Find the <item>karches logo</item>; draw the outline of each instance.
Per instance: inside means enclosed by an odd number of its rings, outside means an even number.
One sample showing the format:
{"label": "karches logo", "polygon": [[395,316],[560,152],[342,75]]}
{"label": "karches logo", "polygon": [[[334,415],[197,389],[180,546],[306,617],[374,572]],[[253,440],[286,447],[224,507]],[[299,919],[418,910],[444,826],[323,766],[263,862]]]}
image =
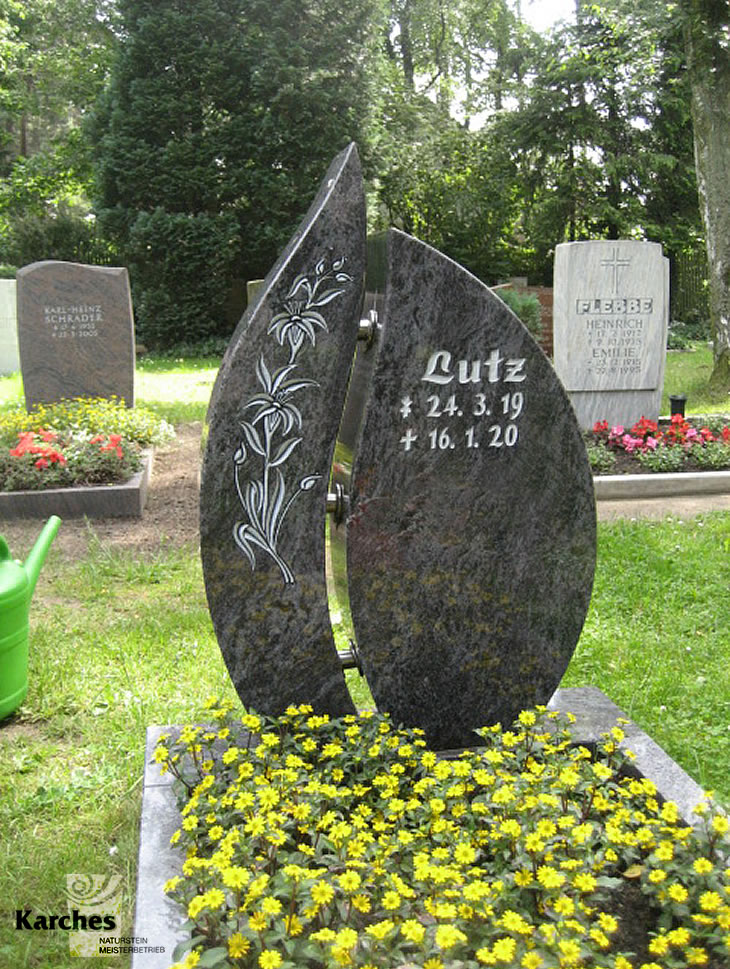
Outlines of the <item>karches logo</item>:
{"label": "karches logo", "polygon": [[15,913],[15,930],[60,930],[69,932],[69,949],[72,956],[96,956],[104,954],[100,945],[100,934],[117,929],[121,921],[122,896],[120,875],[100,875],[68,874],[66,880],[67,914],[37,914],[31,909],[18,909]]}

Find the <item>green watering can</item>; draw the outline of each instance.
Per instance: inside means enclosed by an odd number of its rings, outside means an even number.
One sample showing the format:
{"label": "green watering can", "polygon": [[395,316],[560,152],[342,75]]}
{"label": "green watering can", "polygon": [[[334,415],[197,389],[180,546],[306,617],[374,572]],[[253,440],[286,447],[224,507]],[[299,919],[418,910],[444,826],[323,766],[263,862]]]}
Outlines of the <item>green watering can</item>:
{"label": "green watering can", "polygon": [[5,539],[0,534],[0,720],[14,712],[26,696],[28,685],[27,673],[28,667],[29,611],[31,598],[43,563],[61,522],[60,517],[52,516],[45,525],[24,565],[12,559]]}

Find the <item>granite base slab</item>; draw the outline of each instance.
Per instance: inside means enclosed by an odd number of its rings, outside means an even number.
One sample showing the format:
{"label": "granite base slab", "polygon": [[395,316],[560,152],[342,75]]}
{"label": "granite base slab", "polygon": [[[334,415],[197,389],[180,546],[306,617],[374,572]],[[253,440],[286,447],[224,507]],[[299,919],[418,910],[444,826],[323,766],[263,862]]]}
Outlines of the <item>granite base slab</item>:
{"label": "granite base slab", "polygon": [[37,491],[0,492],[0,519],[46,518],[55,514],[64,519],[84,517],[97,518],[141,517],[146,503],[153,462],[152,450],[143,453],[143,467],[127,481],[119,484],[52,489]]}
{"label": "granite base slab", "polygon": [[[159,735],[177,729],[169,726],[150,726],[147,730],[140,835],[135,921],[132,936],[146,940],[145,945],[158,951],[133,953],[131,969],[167,969],[173,961],[174,947],[188,936],[182,928],[184,917],[180,907],[163,893],[164,882],[180,872],[184,857],[182,850],[170,845],[170,838],[180,825],[180,816],[173,790],[173,778],[170,774],[161,775],[153,755]],[[636,757],[633,763],[637,775],[650,779],[656,786],[662,798],[676,803],[683,819],[689,823],[695,820],[693,808],[705,798],[703,790],[665,751],[634,723],[630,721],[623,726],[625,739],[622,745],[633,751]],[[589,745],[595,743],[625,715],[603,692],[594,687],[558,689],[548,705],[550,709],[573,713],[577,719],[571,732],[578,743]]]}
{"label": "granite base slab", "polygon": [[730,469],[719,471],[701,472],[610,475],[594,476],[594,489],[596,500],[604,501],[694,495],[730,494]]}

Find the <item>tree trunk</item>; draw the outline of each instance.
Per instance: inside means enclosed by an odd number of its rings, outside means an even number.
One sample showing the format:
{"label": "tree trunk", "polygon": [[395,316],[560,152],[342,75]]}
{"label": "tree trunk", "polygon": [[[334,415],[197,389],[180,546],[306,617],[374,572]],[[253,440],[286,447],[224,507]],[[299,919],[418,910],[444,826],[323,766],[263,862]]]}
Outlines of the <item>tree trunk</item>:
{"label": "tree trunk", "polygon": [[687,28],[687,47],[692,89],[692,106],[695,158],[699,200],[705,231],[709,272],[711,326],[714,340],[714,366],[709,385],[716,389],[730,388],[730,56],[719,31],[713,36],[712,28],[698,13],[694,2],[694,15]]}

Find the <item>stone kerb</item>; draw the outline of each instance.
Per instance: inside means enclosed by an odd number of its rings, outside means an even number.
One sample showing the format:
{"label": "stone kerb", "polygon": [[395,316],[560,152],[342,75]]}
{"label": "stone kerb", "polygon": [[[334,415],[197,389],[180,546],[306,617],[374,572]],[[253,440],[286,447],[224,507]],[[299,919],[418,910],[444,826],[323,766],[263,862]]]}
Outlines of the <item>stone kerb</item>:
{"label": "stone kerb", "polygon": [[561,244],[556,247],[554,274],[554,362],[556,370],[570,397],[581,427],[588,428],[599,418],[631,427],[642,415],[655,420],[659,415],[665,367],[669,296],[669,267],[659,244],[627,240],[596,240]]}

